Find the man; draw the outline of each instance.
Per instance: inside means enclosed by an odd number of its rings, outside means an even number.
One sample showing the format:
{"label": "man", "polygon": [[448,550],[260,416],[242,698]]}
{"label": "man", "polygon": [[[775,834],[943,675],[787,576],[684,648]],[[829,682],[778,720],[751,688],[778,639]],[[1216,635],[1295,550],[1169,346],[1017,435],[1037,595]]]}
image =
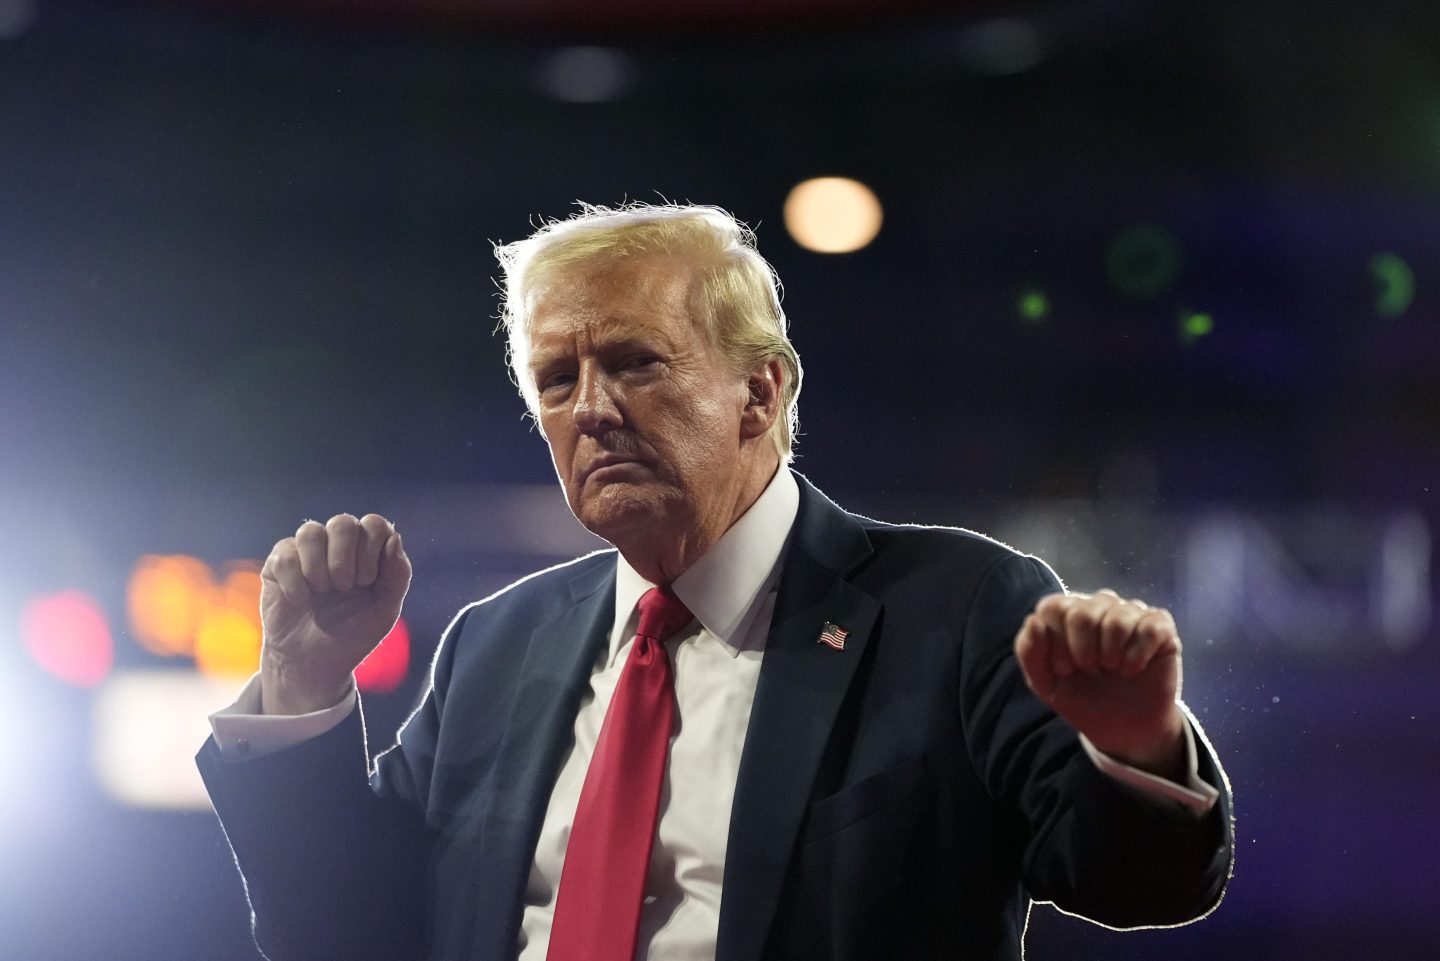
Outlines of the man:
{"label": "man", "polygon": [[378,515],[308,523],[277,545],[264,566],[262,668],[235,706],[220,714],[198,760],[248,885],[258,943],[271,959],[582,959],[1017,958],[1031,896],[1115,926],[1183,923],[1218,903],[1230,865],[1229,801],[1222,771],[1179,702],[1180,642],[1168,613],[1109,593],[1068,596],[1045,564],[966,531],[886,525],[845,513],[788,468],[800,374],[771,273],[745,229],[716,208],[632,206],[615,212],[594,207],[501,251],[513,372],[549,446],[568,504],[581,523],[617,547],[534,575],[461,612],[444,635],[426,698],[369,776],[351,672],[396,621],[411,573],[398,532]]}

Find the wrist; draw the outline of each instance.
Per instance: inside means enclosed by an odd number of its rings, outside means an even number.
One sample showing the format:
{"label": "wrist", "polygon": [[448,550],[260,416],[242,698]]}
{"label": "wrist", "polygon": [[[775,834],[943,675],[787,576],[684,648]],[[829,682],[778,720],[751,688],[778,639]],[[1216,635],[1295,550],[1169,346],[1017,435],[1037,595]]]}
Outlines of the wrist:
{"label": "wrist", "polygon": [[261,666],[261,714],[291,716],[311,713],[331,708],[348,696],[353,686],[353,673],[336,679],[296,670],[267,659]]}
{"label": "wrist", "polygon": [[1184,715],[1177,706],[1156,735],[1109,749],[1097,742],[1096,747],[1118,762],[1165,779],[1178,782],[1184,777],[1186,763]]}

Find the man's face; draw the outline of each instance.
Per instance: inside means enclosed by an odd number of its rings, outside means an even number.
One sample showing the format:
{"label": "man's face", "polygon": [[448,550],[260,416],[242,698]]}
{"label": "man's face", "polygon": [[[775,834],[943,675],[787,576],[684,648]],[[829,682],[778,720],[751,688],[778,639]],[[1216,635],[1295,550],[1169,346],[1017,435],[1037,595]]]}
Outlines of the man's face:
{"label": "man's face", "polygon": [[678,539],[698,530],[726,529],[743,481],[740,462],[741,418],[747,399],[746,378],[730,368],[693,316],[694,270],[669,259],[651,258],[607,268],[581,268],[557,278],[544,289],[531,315],[529,374],[538,393],[538,419],[572,512],[589,530],[612,542],[670,532]]}

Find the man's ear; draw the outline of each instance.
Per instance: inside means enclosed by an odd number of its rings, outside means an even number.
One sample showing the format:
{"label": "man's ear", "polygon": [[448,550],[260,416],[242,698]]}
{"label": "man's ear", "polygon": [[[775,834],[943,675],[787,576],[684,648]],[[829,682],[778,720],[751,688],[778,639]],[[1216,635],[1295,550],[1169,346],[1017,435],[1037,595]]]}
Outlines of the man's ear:
{"label": "man's ear", "polygon": [[781,397],[784,373],[783,366],[778,358],[772,358],[750,373],[746,381],[746,403],[742,412],[741,425],[742,437],[749,439],[765,435],[783,414]]}

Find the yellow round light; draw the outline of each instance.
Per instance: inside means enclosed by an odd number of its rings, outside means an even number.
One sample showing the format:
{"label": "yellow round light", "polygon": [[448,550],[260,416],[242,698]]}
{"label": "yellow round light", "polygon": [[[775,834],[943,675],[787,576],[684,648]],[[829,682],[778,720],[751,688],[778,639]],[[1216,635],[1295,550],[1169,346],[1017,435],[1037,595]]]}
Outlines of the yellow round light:
{"label": "yellow round light", "polygon": [[243,562],[233,562],[226,565],[227,574],[223,583],[217,586],[197,628],[194,650],[197,667],[202,674],[213,677],[237,676],[244,677],[258,669],[262,635],[259,602],[262,584],[260,574],[254,565]]}
{"label": "yellow round light", "polygon": [[207,611],[197,630],[194,655],[200,674],[212,677],[244,677],[258,670],[261,647],[261,631],[256,619],[235,611],[217,607]]}
{"label": "yellow round light", "polygon": [[879,232],[883,219],[882,206],[872,190],[859,181],[840,177],[822,177],[804,181],[793,188],[786,199],[783,213],[786,226],[795,241],[807,249],[823,253],[845,253],[858,250],[868,245]]}

